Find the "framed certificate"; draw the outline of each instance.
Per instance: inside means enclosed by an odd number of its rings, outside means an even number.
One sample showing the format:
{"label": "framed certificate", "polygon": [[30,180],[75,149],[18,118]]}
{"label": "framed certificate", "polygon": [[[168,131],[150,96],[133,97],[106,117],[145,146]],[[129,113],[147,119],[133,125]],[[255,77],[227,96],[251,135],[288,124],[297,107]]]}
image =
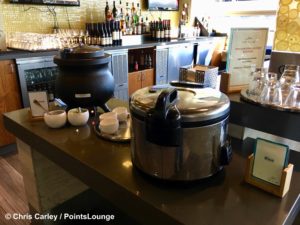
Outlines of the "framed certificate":
{"label": "framed certificate", "polygon": [[263,67],[264,60],[267,41],[268,35],[268,28],[232,28],[230,35],[228,52],[227,56],[227,60],[226,71],[231,75],[229,83],[229,86],[236,86],[247,85],[249,82],[249,76],[251,71],[251,67]]}
{"label": "framed certificate", "polygon": [[256,143],[254,154],[254,158],[252,174],[255,177],[263,180],[273,184],[279,186],[281,181],[282,171],[287,165],[288,160],[289,148],[287,145],[280,144],[278,143],[272,142],[268,140],[257,138]]}

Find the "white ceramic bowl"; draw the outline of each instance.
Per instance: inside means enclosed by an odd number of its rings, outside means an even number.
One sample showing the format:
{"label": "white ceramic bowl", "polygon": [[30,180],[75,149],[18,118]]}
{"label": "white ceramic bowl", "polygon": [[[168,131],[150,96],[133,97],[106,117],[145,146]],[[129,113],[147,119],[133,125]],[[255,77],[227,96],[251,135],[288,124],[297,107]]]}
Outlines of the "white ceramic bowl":
{"label": "white ceramic bowl", "polygon": [[104,119],[117,119],[117,113],[115,112],[106,112],[108,113],[104,113],[99,116],[99,120],[102,121]]}
{"label": "white ceramic bowl", "polygon": [[65,111],[63,110],[55,110],[47,112],[44,115],[44,120],[47,126],[51,128],[59,128],[65,125],[67,120],[67,115]]}
{"label": "white ceramic bowl", "polygon": [[73,108],[68,111],[68,120],[71,125],[76,126],[82,126],[86,124],[89,118],[89,113],[88,109],[84,108],[81,108],[81,111],[79,112],[78,108]]}
{"label": "white ceramic bowl", "polygon": [[128,111],[126,107],[117,107],[113,109],[113,113],[114,111],[117,115],[118,120],[121,121],[127,121],[128,115]]}
{"label": "white ceramic bowl", "polygon": [[109,134],[113,134],[117,132],[119,127],[119,121],[117,119],[111,118],[106,118],[108,119],[104,119],[100,121],[99,128],[101,131],[101,132]]}

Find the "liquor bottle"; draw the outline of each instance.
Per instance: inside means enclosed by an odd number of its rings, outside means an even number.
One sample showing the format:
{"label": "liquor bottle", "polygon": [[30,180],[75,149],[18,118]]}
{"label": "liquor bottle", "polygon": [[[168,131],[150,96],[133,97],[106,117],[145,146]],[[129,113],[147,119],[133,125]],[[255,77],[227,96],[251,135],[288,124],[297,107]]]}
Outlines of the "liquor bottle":
{"label": "liquor bottle", "polygon": [[136,15],[136,10],[134,6],[134,2],[132,2],[131,13],[132,17],[135,13]]}
{"label": "liquor bottle", "polygon": [[145,31],[146,33],[150,33],[150,23],[149,25],[148,17],[146,17],[145,20],[146,20],[145,25]]}
{"label": "liquor bottle", "polygon": [[135,71],[138,71],[139,70],[139,66],[137,61],[135,61],[134,68]]}
{"label": "liquor bottle", "polygon": [[152,68],[152,59],[150,53],[148,56],[148,68]]}
{"label": "liquor bottle", "polygon": [[144,69],[145,67],[145,55],[143,50],[141,50],[140,57],[140,64],[139,64],[141,69]]}
{"label": "liquor bottle", "polygon": [[118,16],[118,11],[115,5],[115,1],[113,1],[113,7],[112,11],[113,19],[115,19],[115,20],[119,18],[117,18]]}
{"label": "liquor bottle", "polygon": [[117,21],[112,21],[112,44],[113,46],[118,45],[118,34],[117,25]]}

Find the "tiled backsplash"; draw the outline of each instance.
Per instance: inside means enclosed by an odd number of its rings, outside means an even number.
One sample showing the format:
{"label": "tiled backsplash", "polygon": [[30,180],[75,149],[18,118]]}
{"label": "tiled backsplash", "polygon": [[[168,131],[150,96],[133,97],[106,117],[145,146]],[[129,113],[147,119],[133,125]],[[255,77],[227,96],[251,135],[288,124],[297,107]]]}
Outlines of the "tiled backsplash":
{"label": "tiled backsplash", "polygon": [[280,5],[277,16],[277,26],[274,41],[274,50],[285,51],[300,52],[300,4],[299,0],[281,0]]}
{"label": "tiled backsplash", "polygon": [[[74,7],[50,6],[50,7],[38,5],[12,4],[7,0],[0,0],[0,15],[3,20],[5,32],[13,32],[18,31],[27,32],[50,33],[54,26],[54,18],[49,9],[54,9],[57,16],[58,24],[60,28],[83,28],[86,21],[86,14],[91,10],[93,13],[94,19],[104,21],[104,11],[106,0],[80,0],[80,7]],[[145,0],[132,0],[127,2],[130,9],[133,1],[136,8],[136,3],[142,3],[142,15],[145,19],[147,15],[149,20],[157,20],[159,16],[163,19],[172,19],[172,26],[177,26],[179,11],[171,12],[150,12],[145,10]],[[121,1],[116,1],[116,6],[119,8],[121,2],[124,14],[126,11],[126,1]],[[109,6],[112,10],[113,0],[108,0]]]}

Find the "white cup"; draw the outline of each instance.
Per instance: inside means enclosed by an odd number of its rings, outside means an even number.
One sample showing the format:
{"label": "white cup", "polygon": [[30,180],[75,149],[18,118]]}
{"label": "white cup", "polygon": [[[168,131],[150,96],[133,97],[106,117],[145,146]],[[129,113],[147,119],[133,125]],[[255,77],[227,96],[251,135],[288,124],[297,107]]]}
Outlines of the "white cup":
{"label": "white cup", "polygon": [[59,128],[65,125],[67,120],[67,115],[65,111],[63,110],[55,110],[47,112],[44,115],[44,120],[47,126],[51,128]]}
{"label": "white cup", "polygon": [[84,108],[81,108],[80,110],[77,108],[73,108],[68,111],[68,120],[71,125],[76,126],[82,126],[86,124],[89,118],[89,113],[88,109]]}
{"label": "white cup", "polygon": [[128,111],[126,107],[117,107],[113,109],[113,113],[114,111],[117,115],[118,120],[121,121],[127,121],[128,115]]}
{"label": "white cup", "polygon": [[102,121],[104,119],[117,119],[117,113],[115,112],[106,112],[108,113],[104,113],[99,116],[99,120]]}
{"label": "white cup", "polygon": [[100,128],[101,132],[109,134],[113,134],[117,132],[119,127],[119,121],[117,119],[113,118],[107,118],[102,120],[101,119],[99,126],[99,130]]}

